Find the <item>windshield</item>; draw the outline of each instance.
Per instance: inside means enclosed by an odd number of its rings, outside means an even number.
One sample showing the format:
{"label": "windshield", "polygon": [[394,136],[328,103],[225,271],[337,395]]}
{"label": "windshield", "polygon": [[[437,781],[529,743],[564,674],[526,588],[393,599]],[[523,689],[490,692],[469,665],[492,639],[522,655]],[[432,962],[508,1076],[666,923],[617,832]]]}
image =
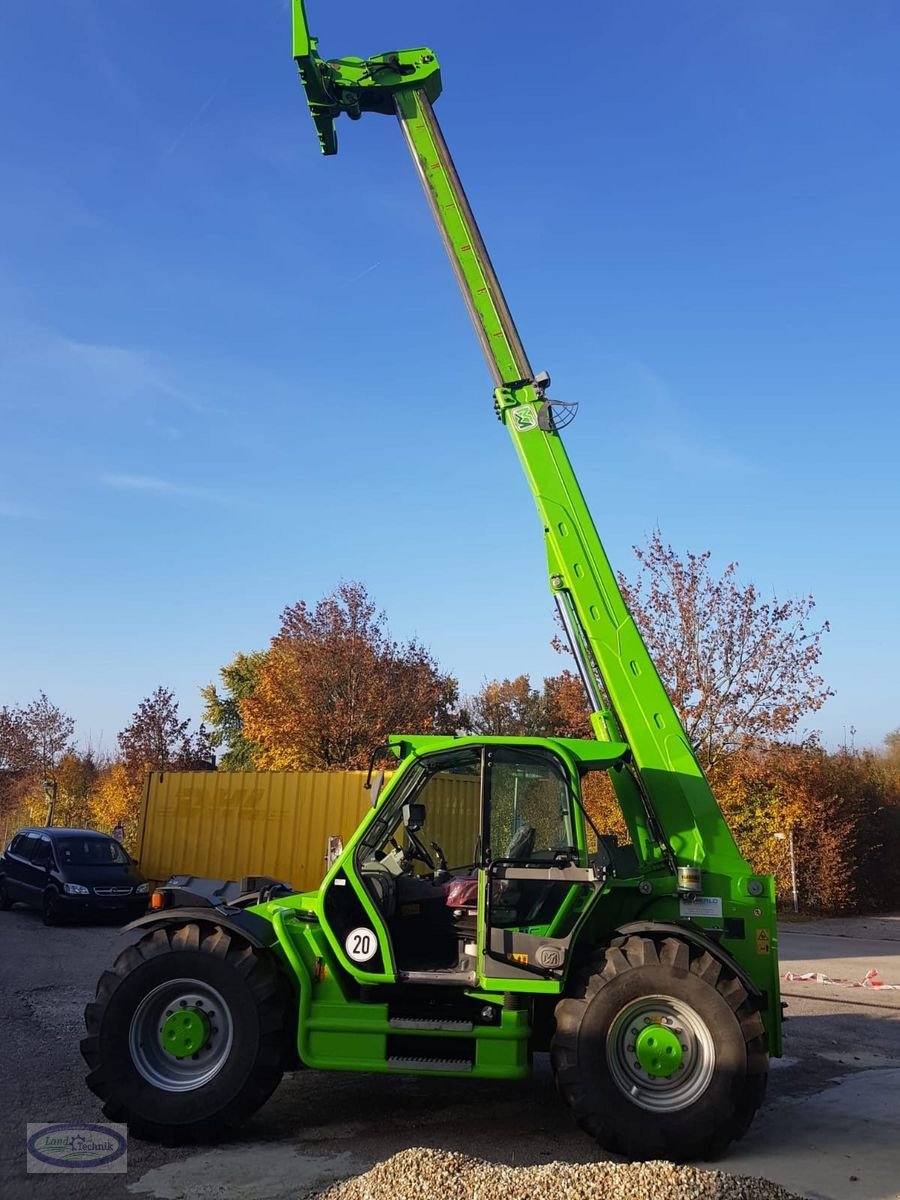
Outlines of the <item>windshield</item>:
{"label": "windshield", "polygon": [[60,840],[56,844],[60,865],[124,865],[131,861],[118,843],[111,839],[99,838],[80,838],[73,837]]}

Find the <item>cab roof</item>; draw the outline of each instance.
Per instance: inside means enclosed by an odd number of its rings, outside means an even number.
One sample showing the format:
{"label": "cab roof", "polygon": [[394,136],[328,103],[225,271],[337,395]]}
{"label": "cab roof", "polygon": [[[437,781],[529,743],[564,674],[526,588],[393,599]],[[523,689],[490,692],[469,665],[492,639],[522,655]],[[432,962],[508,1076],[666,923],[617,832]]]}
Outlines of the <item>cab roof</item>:
{"label": "cab roof", "polygon": [[547,749],[572,759],[580,775],[592,770],[605,770],[630,761],[631,753],[628,746],[621,742],[601,742],[596,740],[555,737],[516,737],[481,735],[452,736],[448,735],[390,735],[389,744],[398,756],[403,757],[410,753],[420,755],[459,747],[488,745],[539,748]]}

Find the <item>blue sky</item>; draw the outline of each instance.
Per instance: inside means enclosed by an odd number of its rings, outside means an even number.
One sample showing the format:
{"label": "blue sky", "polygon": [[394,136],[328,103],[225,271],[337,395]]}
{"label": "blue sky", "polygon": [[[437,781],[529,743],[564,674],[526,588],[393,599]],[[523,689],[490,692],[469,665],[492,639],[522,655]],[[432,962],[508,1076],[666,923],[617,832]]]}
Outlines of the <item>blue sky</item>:
{"label": "blue sky", "polygon": [[[491,411],[490,381],[398,130],[388,117],[339,123],[340,155],[321,159],[291,59],[288,5],[281,0],[125,4],[121,0],[7,1],[0,9],[5,64],[0,84],[0,466],[0,703],[27,703],[41,688],[77,719],[79,736],[108,748],[143,696],[164,682],[196,716],[199,689],[238,651],[265,647],[284,605],[329,592],[342,577],[365,581],[399,637],[419,636],[470,691],[486,677],[558,671],[539,525],[511,450]],[[900,169],[897,152],[900,11],[893,2],[650,0],[550,7],[525,0],[439,4],[309,0],[312,23],[327,56],[430,43],[444,65],[439,114],[535,367],[552,371],[555,395],[582,404],[566,440],[614,565],[632,568],[631,548],[658,526],[679,551],[711,549],[717,569],[737,558],[742,578],[779,597],[812,593],[831,626],[822,668],[838,695],[809,723],[833,743],[875,744],[900,723],[898,401],[900,386]]]}

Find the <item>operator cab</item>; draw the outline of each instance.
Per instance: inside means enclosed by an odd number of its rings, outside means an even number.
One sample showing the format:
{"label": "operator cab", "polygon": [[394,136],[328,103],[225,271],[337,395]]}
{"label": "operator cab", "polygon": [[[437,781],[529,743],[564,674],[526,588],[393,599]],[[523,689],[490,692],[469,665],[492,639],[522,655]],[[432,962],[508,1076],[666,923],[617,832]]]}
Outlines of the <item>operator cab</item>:
{"label": "operator cab", "polygon": [[[540,746],[470,745],[422,756],[377,813],[355,849],[354,866],[387,931],[396,968],[405,978],[436,982],[439,976],[451,981],[475,977],[477,959],[480,874],[491,875],[490,889],[483,899],[493,931],[556,932],[574,885],[553,875],[562,868],[587,861],[575,795],[563,762],[552,751]],[[513,872],[518,878],[500,877],[513,866],[530,868]]]}

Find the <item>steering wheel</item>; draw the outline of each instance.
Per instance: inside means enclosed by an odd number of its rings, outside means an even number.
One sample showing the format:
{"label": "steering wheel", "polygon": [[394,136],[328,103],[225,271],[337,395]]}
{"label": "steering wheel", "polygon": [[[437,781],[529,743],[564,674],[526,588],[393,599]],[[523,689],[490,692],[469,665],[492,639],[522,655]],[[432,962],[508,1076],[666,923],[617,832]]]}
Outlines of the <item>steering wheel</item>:
{"label": "steering wheel", "polygon": [[420,861],[427,866],[429,870],[433,872],[436,868],[434,862],[426,850],[414,835],[407,831],[407,835],[410,841],[410,847],[406,852],[410,859],[414,859]]}
{"label": "steering wheel", "polygon": [[434,862],[419,841],[407,830],[410,846],[402,847],[392,835],[388,840],[392,848],[400,854],[406,870],[410,869],[414,860],[420,861],[433,872],[435,868]]}

